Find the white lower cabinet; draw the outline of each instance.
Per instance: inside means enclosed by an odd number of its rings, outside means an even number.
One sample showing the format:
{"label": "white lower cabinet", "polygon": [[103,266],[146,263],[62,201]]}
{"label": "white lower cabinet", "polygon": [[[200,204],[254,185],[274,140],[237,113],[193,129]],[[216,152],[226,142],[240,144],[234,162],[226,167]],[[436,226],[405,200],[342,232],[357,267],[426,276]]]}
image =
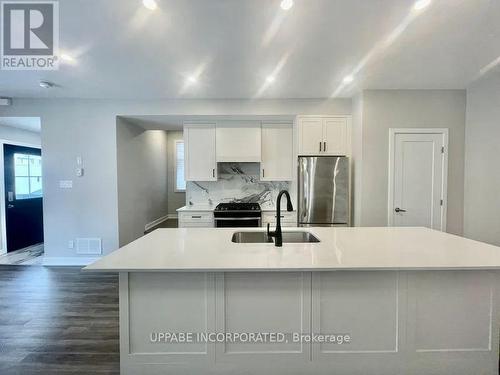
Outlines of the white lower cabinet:
{"label": "white lower cabinet", "polygon": [[[281,219],[281,227],[297,227],[297,212],[295,211],[290,212],[286,211],[280,213]],[[276,212],[262,212],[262,226],[267,227],[268,222],[272,228],[276,223]]]}
{"label": "white lower cabinet", "polygon": [[214,217],[213,212],[209,211],[191,211],[187,212],[178,212],[178,224],[179,228],[199,227],[203,227],[207,228],[214,227]]}

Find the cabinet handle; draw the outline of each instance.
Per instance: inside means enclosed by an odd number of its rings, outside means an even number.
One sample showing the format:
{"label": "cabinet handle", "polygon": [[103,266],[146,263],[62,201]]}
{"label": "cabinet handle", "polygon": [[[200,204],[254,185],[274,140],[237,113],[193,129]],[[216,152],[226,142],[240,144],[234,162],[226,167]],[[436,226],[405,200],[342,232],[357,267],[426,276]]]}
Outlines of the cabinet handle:
{"label": "cabinet handle", "polygon": [[215,169],[213,169],[212,172],[212,176],[215,177]]}
{"label": "cabinet handle", "polygon": [[192,219],[201,219],[201,215],[194,215],[190,217],[194,218]]}
{"label": "cabinet handle", "polygon": [[264,179],[265,176],[265,169],[262,169],[262,175]]}
{"label": "cabinet handle", "polygon": [[322,143],[320,140],[319,145],[319,150],[321,153],[322,149]]}
{"label": "cabinet handle", "polygon": [[324,147],[323,148],[326,153],[327,149],[327,145],[326,141],[324,142],[322,143],[324,143]]}

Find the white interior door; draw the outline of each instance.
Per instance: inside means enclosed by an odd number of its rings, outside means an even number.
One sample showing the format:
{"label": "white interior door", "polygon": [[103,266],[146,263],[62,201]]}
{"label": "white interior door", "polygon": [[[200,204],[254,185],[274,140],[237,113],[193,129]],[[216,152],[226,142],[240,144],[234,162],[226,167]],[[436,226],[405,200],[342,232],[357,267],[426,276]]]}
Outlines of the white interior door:
{"label": "white interior door", "polygon": [[447,137],[446,133],[407,133],[391,132],[391,150],[389,204],[389,225],[398,226],[422,226],[439,230],[445,230],[446,176],[445,154]]}

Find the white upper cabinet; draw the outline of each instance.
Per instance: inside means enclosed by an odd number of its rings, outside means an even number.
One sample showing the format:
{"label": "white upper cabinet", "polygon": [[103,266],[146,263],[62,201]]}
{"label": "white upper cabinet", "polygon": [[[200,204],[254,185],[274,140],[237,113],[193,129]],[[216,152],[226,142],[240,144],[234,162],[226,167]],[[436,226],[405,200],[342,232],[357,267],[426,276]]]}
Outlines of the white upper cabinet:
{"label": "white upper cabinet", "polygon": [[323,134],[323,119],[319,117],[309,118],[303,118],[299,119],[299,154],[311,155],[318,154],[322,150]]}
{"label": "white upper cabinet", "polygon": [[186,181],[217,181],[216,164],[216,128],[215,124],[200,124],[185,124],[184,129],[185,155],[185,177]]}
{"label": "white upper cabinet", "polygon": [[247,122],[238,121],[236,122],[223,122],[217,123],[216,132],[216,162],[261,162],[261,123],[249,121]]}
{"label": "white upper cabinet", "polygon": [[293,178],[293,124],[262,123],[262,156],[260,177],[261,181],[291,181]]}
{"label": "white upper cabinet", "polygon": [[337,156],[349,155],[350,145],[349,116],[305,116],[298,118],[299,138],[299,155]]}
{"label": "white upper cabinet", "polygon": [[323,129],[324,134],[323,135],[324,142],[323,145],[323,153],[330,155],[346,155],[348,152],[347,144],[348,144],[347,118],[325,118],[323,121],[324,126]]}

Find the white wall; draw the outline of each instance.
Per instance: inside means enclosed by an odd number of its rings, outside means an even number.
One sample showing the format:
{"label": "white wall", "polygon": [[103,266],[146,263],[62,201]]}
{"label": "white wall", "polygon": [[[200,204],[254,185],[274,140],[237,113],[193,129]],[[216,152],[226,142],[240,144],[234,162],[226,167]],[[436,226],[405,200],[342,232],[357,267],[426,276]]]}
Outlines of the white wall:
{"label": "white wall", "polygon": [[33,132],[8,126],[0,126],[0,140],[12,141],[15,142],[24,143],[36,146],[41,146],[41,133]]}
{"label": "white wall", "polygon": [[466,149],[464,215],[464,236],[500,246],[500,111],[500,73],[491,75],[470,87],[467,91]]}
{"label": "white wall", "polygon": [[464,90],[368,90],[363,93],[362,104],[363,108],[362,119],[362,191],[360,212],[361,216],[360,221],[361,226],[387,226],[388,174],[388,137],[390,128],[449,128],[448,208],[447,219],[447,231],[456,234],[463,234],[464,168],[464,147],[466,94]]}
{"label": "white wall", "polygon": [[351,142],[352,155],[351,159],[351,177],[352,193],[351,206],[352,218],[351,220],[354,226],[361,226],[362,192],[362,167],[363,163],[362,143],[363,111],[363,93],[356,95],[353,99],[353,104]]}
{"label": "white wall", "polygon": [[[12,106],[0,109],[0,116],[41,116],[44,178],[44,227],[46,259],[57,257],[76,257],[75,250],[68,248],[68,240],[78,237],[102,237],[103,253],[106,254],[118,248],[118,207],[117,179],[116,130],[116,115],[219,115],[224,114],[243,115],[347,114],[351,114],[351,99],[319,100],[161,100],[154,101],[49,99],[15,99]],[[75,158],[79,155],[83,157],[86,174],[81,178],[75,178]],[[72,190],[61,190],[58,184],[61,179],[74,179],[74,185]]]}
{"label": "white wall", "polygon": [[183,207],[186,203],[186,192],[175,192],[176,174],[175,166],[176,152],[175,146],[177,140],[183,140],[183,131],[168,131],[168,192],[167,190],[168,198],[168,215],[177,215],[176,209]]}
{"label": "white wall", "polygon": [[119,245],[122,246],[144,235],[145,226],[160,218],[166,216],[168,211],[167,196],[167,169],[168,141],[167,132],[162,130],[146,130],[121,118],[117,118],[117,170]]}

